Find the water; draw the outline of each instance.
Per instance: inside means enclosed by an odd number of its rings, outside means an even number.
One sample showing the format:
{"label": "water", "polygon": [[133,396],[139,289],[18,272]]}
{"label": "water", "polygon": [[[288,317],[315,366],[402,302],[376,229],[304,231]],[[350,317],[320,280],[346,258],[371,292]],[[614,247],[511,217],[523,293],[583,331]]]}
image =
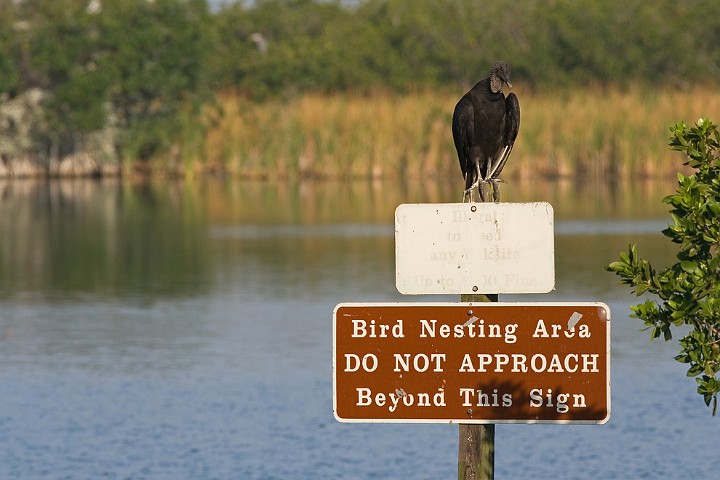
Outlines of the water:
{"label": "water", "polygon": [[[71,181],[49,183],[19,182],[0,184],[0,478],[57,479],[180,479],[455,478],[457,466],[457,427],[452,425],[338,424],[332,416],[331,359],[331,314],[335,304],[347,301],[408,301],[394,289],[393,212],[398,203],[456,201],[456,192],[436,181],[421,187],[366,183],[271,184],[213,181],[190,183],[119,184],[115,182]],[[496,478],[711,478],[716,472],[712,443],[720,430],[681,365],[672,360],[678,347],[673,343],[650,342],[637,321],[628,319],[629,306],[637,300],[602,268],[631,242],[638,242],[642,253],[661,264],[671,262],[673,249],[658,232],[665,224],[662,196],[672,191],[673,184],[608,189],[596,184],[542,183],[506,186],[508,201],[551,201],[556,211],[556,291],[549,295],[501,296],[504,301],[605,301],[613,314],[612,420],[604,426],[499,425],[496,430]],[[456,301],[443,295],[409,299],[415,301]]]}

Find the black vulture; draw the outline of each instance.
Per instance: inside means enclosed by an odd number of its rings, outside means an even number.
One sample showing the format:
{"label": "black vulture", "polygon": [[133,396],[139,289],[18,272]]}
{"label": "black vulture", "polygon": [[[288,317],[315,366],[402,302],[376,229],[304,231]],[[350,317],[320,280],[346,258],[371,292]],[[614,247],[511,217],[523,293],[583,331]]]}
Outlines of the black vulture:
{"label": "black vulture", "polygon": [[[511,152],[519,130],[520,116],[518,97],[512,92],[505,97],[502,91],[504,84],[511,88],[510,67],[505,61],[499,61],[492,66],[489,77],[480,81],[461,98],[454,110],[452,125],[453,137],[465,183],[463,202],[468,198],[473,202],[473,188],[478,187],[481,201],[499,201],[499,176]],[[492,197],[488,198],[489,185],[492,185]]]}

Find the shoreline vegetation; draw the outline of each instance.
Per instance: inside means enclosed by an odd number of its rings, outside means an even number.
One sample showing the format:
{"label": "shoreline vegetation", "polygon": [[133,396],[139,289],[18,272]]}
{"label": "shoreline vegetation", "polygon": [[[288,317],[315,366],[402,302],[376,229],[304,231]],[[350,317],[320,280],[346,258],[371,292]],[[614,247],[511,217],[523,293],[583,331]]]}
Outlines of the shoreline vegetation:
{"label": "shoreline vegetation", "polygon": [[[459,91],[426,91],[404,94],[381,92],[370,95],[350,94],[320,95],[308,94],[282,104],[248,104],[231,91],[217,96],[224,113],[209,131],[200,160],[189,151],[186,171],[206,171],[207,167],[242,177],[399,178],[457,175],[459,170],[450,128],[452,109],[465,90]],[[682,167],[679,156],[668,150],[669,128],[680,120],[689,123],[720,109],[720,91],[700,87],[687,90],[646,88],[625,89],[596,87],[568,89],[550,93],[533,93],[529,87],[517,86],[513,90],[519,96],[521,107],[520,133],[505,173],[506,177],[645,177],[674,176]]]}
{"label": "shoreline vegetation", "polygon": [[[177,139],[170,149],[148,159],[104,160],[101,151],[95,156],[88,151],[45,162],[26,157],[4,158],[0,165],[0,178],[162,175],[185,177],[220,175],[249,179],[388,179],[456,176],[459,172],[450,127],[452,108],[462,93],[444,90],[403,93],[380,91],[370,93],[303,94],[284,101],[255,102],[232,90],[222,91],[197,114],[189,110],[181,114],[182,125]],[[669,128],[678,121],[689,123],[720,110],[720,92],[705,86],[684,90],[634,87],[630,89],[591,87],[536,93],[526,86],[516,85],[513,89],[521,101],[521,123],[520,134],[505,174],[506,178],[564,178],[577,177],[600,178],[648,178],[673,176],[683,169],[679,156],[667,148]]]}
{"label": "shoreline vegetation", "polygon": [[214,7],[206,0],[126,0],[119,2],[76,0],[0,0],[0,177],[30,177],[159,175],[188,177],[215,174],[246,178],[409,179],[459,174],[449,126],[455,102],[500,59],[509,62],[521,110],[520,134],[504,177],[645,176],[673,175],[682,163],[667,152],[668,128],[680,121],[691,123],[701,116],[713,117],[720,103],[719,19],[715,0],[697,0],[691,6],[671,0],[658,0],[650,6],[642,0],[530,2],[463,0],[274,0],[225,2]]}
{"label": "shoreline vegetation", "polygon": [[450,129],[452,110],[458,99],[500,59],[511,65],[513,88],[521,103],[521,130],[504,177],[648,177],[674,174],[682,163],[667,153],[668,129],[679,121],[693,123],[701,116],[713,117],[720,104],[720,18],[715,14],[717,0],[676,1],[578,0],[570,2],[529,2],[466,0],[291,0],[231,1],[211,5],[207,0],[0,0],[0,177],[127,176],[181,176],[218,175],[260,179],[409,179],[459,175]]}

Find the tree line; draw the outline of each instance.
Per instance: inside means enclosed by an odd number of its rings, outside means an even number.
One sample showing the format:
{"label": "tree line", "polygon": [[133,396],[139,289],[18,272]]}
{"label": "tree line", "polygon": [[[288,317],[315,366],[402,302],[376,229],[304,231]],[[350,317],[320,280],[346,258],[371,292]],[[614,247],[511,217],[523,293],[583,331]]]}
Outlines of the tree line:
{"label": "tree line", "polygon": [[373,91],[378,89],[400,91],[427,88],[466,87],[487,75],[492,62],[505,58],[513,68],[513,79],[540,90],[582,85],[669,85],[681,88],[699,82],[716,86],[720,77],[720,9],[715,0],[696,0],[692,2],[628,0],[530,0],[523,2],[504,0],[263,0],[230,2],[214,8],[205,0],[0,0],[0,105],[37,88],[41,91],[43,117],[35,139],[42,144],[41,150],[65,153],[82,145],[85,134],[112,126],[117,133],[113,138],[123,156],[145,158],[171,146],[179,128],[179,113],[212,103],[213,93],[230,88],[255,101],[280,100],[305,92]]}

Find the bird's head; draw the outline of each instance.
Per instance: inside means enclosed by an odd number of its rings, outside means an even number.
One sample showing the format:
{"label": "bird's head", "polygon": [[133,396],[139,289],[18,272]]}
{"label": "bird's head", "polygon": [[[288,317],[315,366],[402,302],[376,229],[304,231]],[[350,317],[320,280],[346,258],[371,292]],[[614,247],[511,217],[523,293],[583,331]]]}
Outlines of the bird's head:
{"label": "bird's head", "polygon": [[490,76],[490,82],[491,92],[496,93],[502,91],[503,85],[506,85],[512,89],[510,67],[505,61],[499,61],[494,63],[491,69]]}

